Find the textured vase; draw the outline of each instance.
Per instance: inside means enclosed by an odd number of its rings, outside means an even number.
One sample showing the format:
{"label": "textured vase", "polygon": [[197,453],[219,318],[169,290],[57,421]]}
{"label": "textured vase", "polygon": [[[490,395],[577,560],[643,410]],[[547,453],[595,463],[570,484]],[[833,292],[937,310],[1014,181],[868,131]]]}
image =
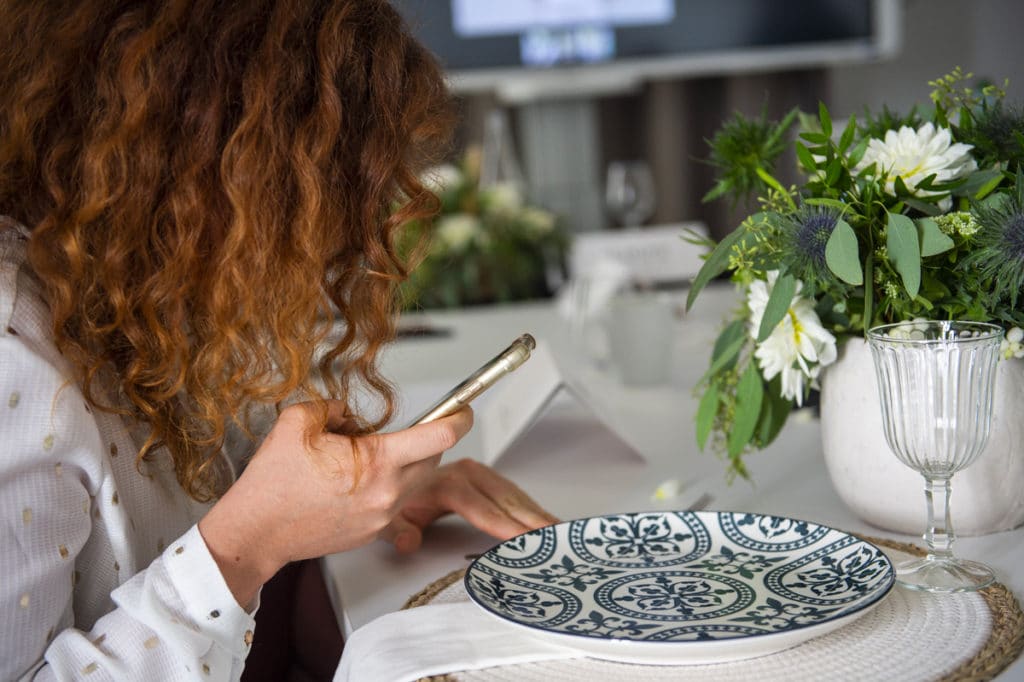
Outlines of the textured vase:
{"label": "textured vase", "polygon": [[[900,462],[885,442],[875,374],[869,348],[862,339],[851,339],[843,345],[836,363],[824,370],[821,389],[821,426],[825,460],[833,485],[842,501],[860,518],[881,528],[911,534],[921,534],[925,524],[922,476]],[[979,535],[1014,528],[1024,523],[1024,360],[1002,360],[997,370],[992,426],[988,444],[976,462],[955,475],[952,486],[953,527],[958,535]]]}

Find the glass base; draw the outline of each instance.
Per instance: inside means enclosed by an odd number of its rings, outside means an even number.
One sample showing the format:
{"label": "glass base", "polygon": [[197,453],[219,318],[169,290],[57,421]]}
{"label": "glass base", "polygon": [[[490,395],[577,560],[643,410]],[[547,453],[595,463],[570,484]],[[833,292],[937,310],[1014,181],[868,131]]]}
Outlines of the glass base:
{"label": "glass base", "polygon": [[896,565],[897,583],[911,589],[942,593],[966,592],[979,590],[995,582],[995,575],[989,567],[978,562],[959,559],[941,559],[932,557],[906,561]]}

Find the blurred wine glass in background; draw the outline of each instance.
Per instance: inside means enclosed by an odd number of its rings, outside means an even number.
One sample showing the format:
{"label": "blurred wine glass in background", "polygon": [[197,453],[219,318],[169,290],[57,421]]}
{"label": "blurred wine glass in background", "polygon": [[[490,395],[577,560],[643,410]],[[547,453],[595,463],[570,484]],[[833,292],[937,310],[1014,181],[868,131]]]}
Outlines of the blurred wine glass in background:
{"label": "blurred wine glass in background", "polygon": [[608,164],[605,191],[605,206],[611,217],[622,227],[635,227],[643,224],[653,215],[656,203],[654,180],[649,165],[643,161],[614,161]]}

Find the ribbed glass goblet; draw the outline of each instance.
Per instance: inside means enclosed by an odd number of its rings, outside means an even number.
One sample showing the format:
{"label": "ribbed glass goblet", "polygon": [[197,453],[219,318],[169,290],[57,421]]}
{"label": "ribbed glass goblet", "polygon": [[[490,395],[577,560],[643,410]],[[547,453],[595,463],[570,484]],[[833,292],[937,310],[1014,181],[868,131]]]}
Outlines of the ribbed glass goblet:
{"label": "ribbed glass goblet", "polygon": [[955,558],[951,549],[955,539],[950,512],[950,480],[954,473],[972,464],[984,448],[989,436],[996,368],[1003,331],[999,326],[984,323],[953,321],[914,321],[876,327],[867,332],[877,376],[886,441],[901,462],[924,475],[927,506],[927,528],[923,537],[929,551],[926,557],[897,565],[897,581],[910,588],[939,592],[957,592],[981,589],[995,580],[992,570],[980,563]]}

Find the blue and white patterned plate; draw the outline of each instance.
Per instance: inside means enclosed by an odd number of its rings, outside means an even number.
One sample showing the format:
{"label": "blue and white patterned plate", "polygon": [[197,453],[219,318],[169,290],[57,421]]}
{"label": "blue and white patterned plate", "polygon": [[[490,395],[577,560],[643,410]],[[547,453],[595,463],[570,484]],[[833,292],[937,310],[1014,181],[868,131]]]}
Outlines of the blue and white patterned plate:
{"label": "blue and white patterned plate", "polygon": [[896,580],[893,565],[879,548],[844,532],[805,521],[747,513],[697,511],[629,513],[569,521],[520,535],[494,547],[469,565],[464,584],[472,600],[488,612],[547,641],[578,649],[583,655],[620,661],[666,664],[719,662],[754,657],[782,650],[840,627],[863,615],[889,592]]}

